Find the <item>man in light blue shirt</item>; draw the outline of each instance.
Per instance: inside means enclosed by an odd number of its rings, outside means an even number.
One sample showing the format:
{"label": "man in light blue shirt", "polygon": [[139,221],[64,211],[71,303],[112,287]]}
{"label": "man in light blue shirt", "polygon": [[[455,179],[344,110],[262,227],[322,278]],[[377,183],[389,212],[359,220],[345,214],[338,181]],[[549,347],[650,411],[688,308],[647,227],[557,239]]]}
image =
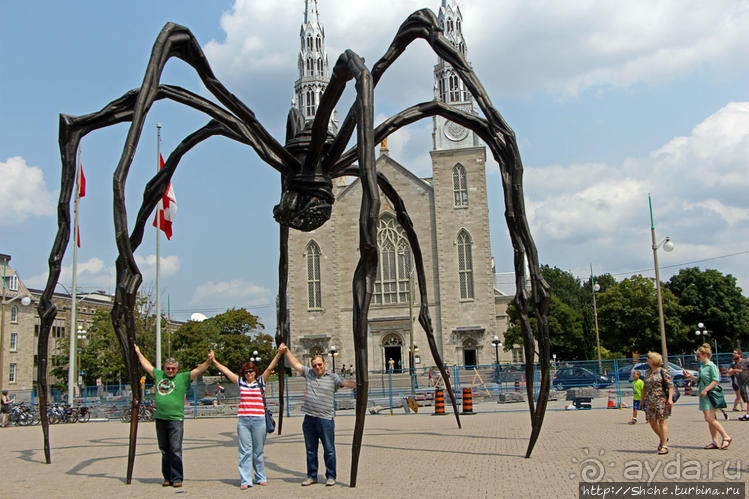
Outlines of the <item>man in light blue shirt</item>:
{"label": "man in light blue shirt", "polygon": [[343,379],[336,374],[326,372],[326,363],[321,355],[314,356],[311,361],[312,368],[303,366],[288,349],[285,354],[291,367],[304,377],[306,381],[305,395],[302,410],[305,415],[302,427],[305,440],[307,463],[307,478],[302,482],[302,486],[308,486],[317,483],[318,459],[318,442],[322,441],[326,471],[326,486],[333,486],[336,482],[336,461],[334,439],[335,428],[334,421],[334,394],[339,387],[356,388],[356,381]]}

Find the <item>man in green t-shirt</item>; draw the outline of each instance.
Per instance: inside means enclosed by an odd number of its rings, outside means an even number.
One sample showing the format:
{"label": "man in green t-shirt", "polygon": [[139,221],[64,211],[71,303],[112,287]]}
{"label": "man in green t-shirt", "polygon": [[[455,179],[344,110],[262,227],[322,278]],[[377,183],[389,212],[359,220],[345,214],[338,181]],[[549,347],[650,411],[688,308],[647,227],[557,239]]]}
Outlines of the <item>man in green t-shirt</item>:
{"label": "man in green t-shirt", "polygon": [[184,411],[184,401],[187,389],[192,381],[210,366],[215,355],[212,350],[208,353],[207,360],[191,371],[178,372],[178,362],[173,358],[169,358],[164,361],[164,370],[156,369],[141,353],[139,347],[135,344],[135,350],[141,365],[146,372],[154,378],[156,410],[154,414],[158,444],[162,455],[162,474],[164,478],[163,486],[181,487],[183,479],[182,450]]}
{"label": "man in green t-shirt", "polygon": [[640,379],[641,375],[639,371],[634,370],[632,374],[634,379],[632,383],[633,393],[633,414],[629,424],[637,424],[637,415],[638,409],[644,411],[644,402],[642,399],[642,394],[644,385],[644,381]]}

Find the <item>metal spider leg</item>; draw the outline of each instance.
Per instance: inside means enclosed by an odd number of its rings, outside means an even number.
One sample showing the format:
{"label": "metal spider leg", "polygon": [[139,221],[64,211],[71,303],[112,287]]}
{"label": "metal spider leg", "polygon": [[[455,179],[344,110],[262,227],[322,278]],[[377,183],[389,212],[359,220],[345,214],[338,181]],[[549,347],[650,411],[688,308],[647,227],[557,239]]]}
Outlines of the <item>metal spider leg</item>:
{"label": "metal spider leg", "polygon": [[[356,118],[358,152],[362,190],[362,198],[359,222],[359,243],[360,257],[353,277],[353,324],[357,387],[356,396],[356,416],[353,439],[350,486],[355,487],[365,419],[368,394],[368,360],[367,343],[368,323],[367,318],[378,262],[376,233],[380,202],[375,169],[374,139],[373,86],[371,76],[362,58],[348,49],[339,58],[333,70],[333,74],[325,94],[334,95],[339,93],[344,82],[355,77],[357,95],[355,103],[357,107]],[[328,102],[329,98],[324,97],[322,101]]]}
{"label": "metal spider leg", "polygon": [[[378,185],[385,195],[389,199],[396,211],[396,218],[405,231],[414,256],[414,260],[419,288],[420,300],[419,322],[426,334],[432,355],[445,383],[446,388],[451,400],[458,427],[462,427],[459,416],[456,399],[450,381],[449,376],[444,366],[435,340],[431,318],[429,313],[427,287],[423,256],[415,229],[404,202],[387,178],[383,173],[377,172]],[[349,167],[342,171],[341,175],[356,176],[360,175],[359,167]]]}
{"label": "metal spider leg", "polygon": [[[288,315],[287,293],[288,277],[288,247],[289,227],[280,224],[280,247],[278,273],[279,277],[279,284],[277,300],[277,321],[276,344],[286,343],[289,347],[290,333],[290,327]],[[277,427],[278,435],[282,434],[284,407],[285,380],[286,376],[285,363],[285,356],[281,356],[278,363],[279,397],[278,423]]]}

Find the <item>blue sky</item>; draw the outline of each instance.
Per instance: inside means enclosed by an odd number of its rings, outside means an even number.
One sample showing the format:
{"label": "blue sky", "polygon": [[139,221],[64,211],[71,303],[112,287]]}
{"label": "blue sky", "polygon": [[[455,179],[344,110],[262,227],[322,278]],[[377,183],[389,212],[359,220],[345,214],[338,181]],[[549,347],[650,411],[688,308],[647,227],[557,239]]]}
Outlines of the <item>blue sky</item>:
{"label": "blue sky", "polygon": [[[525,190],[529,221],[542,262],[585,276],[592,270],[623,278],[635,271],[653,276],[648,194],[652,192],[658,237],[672,236],[677,250],[659,255],[664,280],[681,267],[696,265],[736,276],[745,292],[749,286],[749,38],[749,1],[511,2],[461,0],[468,57],[496,107],[516,132],[525,168]],[[11,254],[22,279],[33,288],[45,286],[47,260],[55,233],[60,164],[57,136],[58,113],[80,115],[96,111],[140,83],[156,36],[167,20],[188,26],[201,43],[217,76],[254,111],[267,129],[281,142],[292,94],[304,1],[136,1],[126,2],[2,2],[0,13],[0,252]],[[279,197],[279,176],[247,147],[218,137],[203,143],[185,156],[173,180],[179,208],[172,241],[162,240],[162,298],[170,301],[173,318],[185,320],[193,311],[213,315],[233,306],[245,306],[274,330],[278,231],[271,212]],[[82,160],[89,185],[82,203],[78,285],[84,290],[113,290],[115,250],[112,217],[112,174],[121,153],[127,124],[90,133],[82,142]],[[419,7],[439,8],[439,0],[402,0],[383,9],[382,2],[318,1],[330,64],[348,47],[373,64],[385,50],[402,20]],[[151,109],[127,184],[128,214],[132,225],[146,183],[156,169],[156,123],[161,123],[164,157],[183,137],[205,124],[208,118],[174,103],[159,102]],[[408,106],[432,98],[434,56],[422,41],[411,46],[375,89],[376,114],[380,120]],[[392,157],[421,176],[430,176],[431,121],[424,121],[401,131],[388,141]],[[505,226],[497,165],[488,166],[493,255],[499,272],[512,271],[512,255]],[[161,81],[206,94],[194,72],[179,60],[170,61]],[[137,253],[146,292],[154,292],[155,235],[149,235]],[[66,254],[62,283],[69,287],[72,247]],[[343,117],[353,98],[348,90],[337,107]]]}

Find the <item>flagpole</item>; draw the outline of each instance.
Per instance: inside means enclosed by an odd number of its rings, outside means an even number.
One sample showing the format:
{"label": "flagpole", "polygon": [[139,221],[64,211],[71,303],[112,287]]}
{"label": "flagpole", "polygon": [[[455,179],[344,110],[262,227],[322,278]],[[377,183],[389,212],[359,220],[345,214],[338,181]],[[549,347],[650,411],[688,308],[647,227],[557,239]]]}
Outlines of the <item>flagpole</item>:
{"label": "flagpole", "polygon": [[[161,222],[161,214],[159,209],[157,209],[156,246],[156,369],[161,369],[161,317],[160,288],[160,244]],[[160,149],[160,134],[161,124],[157,122],[157,174],[161,167],[160,158],[161,158]],[[160,202],[163,210],[163,198]]]}
{"label": "flagpole", "polygon": [[74,388],[76,380],[75,366],[77,351],[77,293],[76,289],[77,273],[77,260],[79,220],[80,183],[81,167],[81,149],[79,144],[77,158],[74,203],[73,253],[72,276],[71,303],[71,322],[69,334],[69,357],[68,380],[68,404],[72,406],[74,398]]}

